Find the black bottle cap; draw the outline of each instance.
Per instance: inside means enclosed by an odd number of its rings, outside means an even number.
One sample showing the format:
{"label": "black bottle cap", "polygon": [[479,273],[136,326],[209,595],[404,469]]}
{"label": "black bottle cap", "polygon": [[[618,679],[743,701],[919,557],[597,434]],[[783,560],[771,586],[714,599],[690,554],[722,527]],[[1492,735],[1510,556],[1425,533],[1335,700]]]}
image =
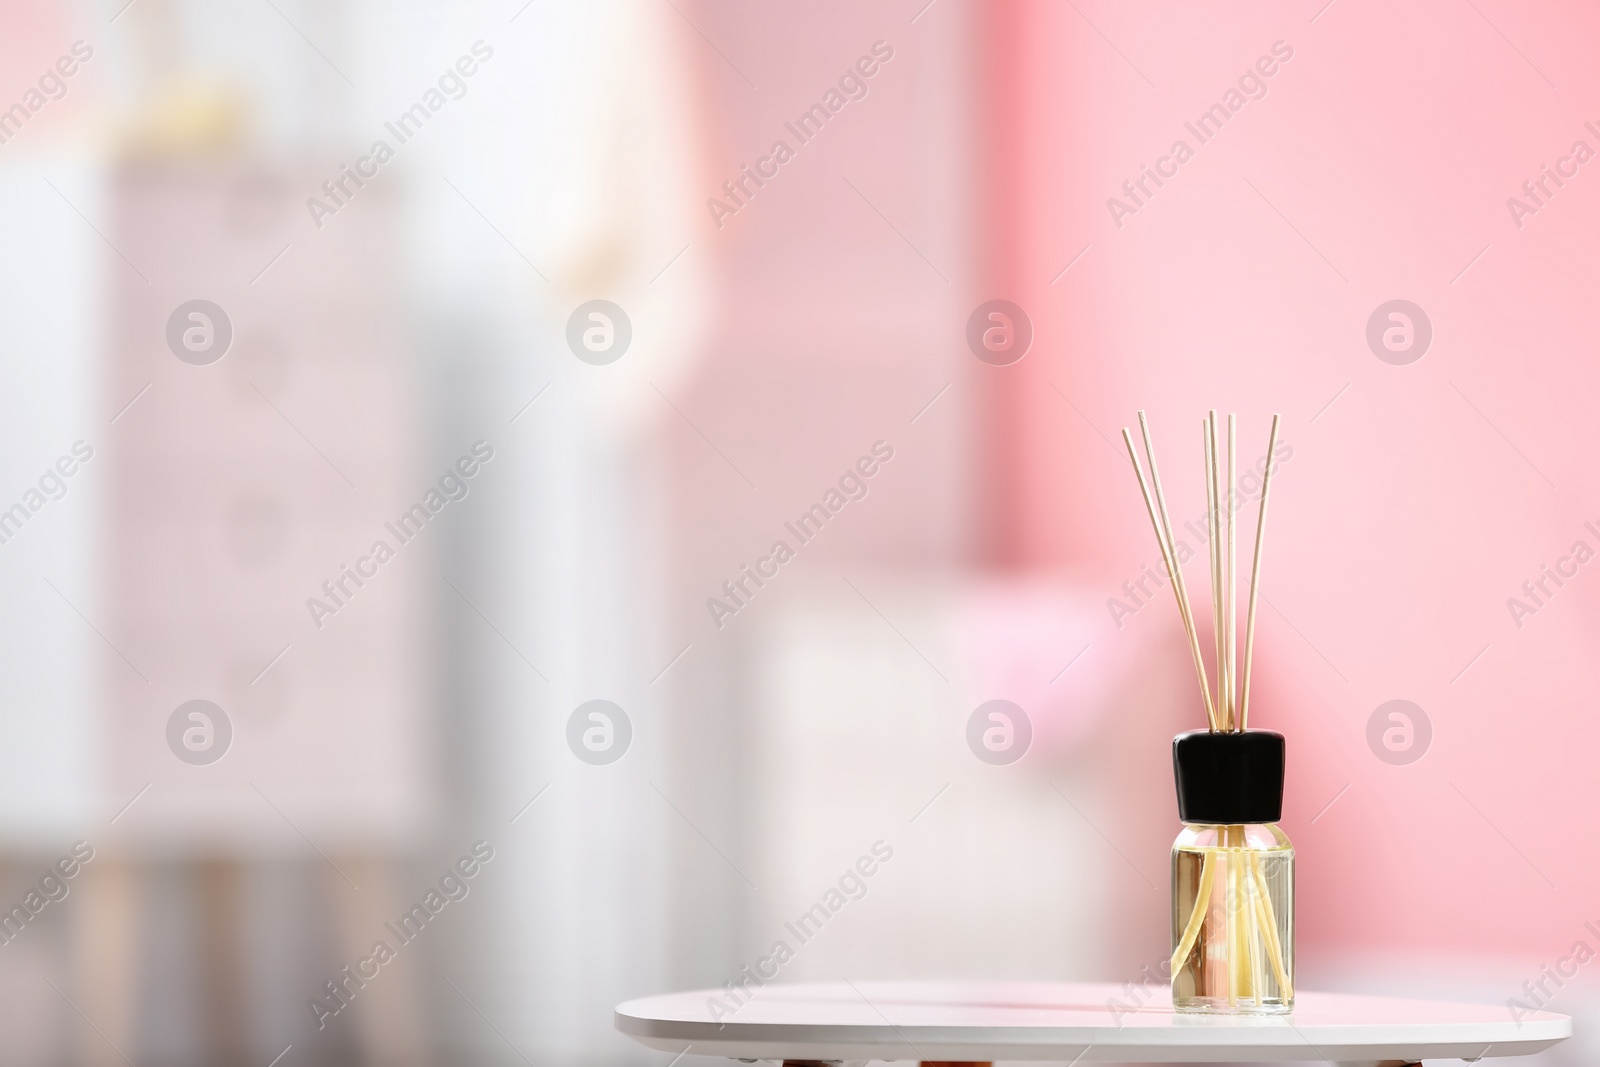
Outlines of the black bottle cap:
{"label": "black bottle cap", "polygon": [[1286,755],[1284,735],[1269,731],[1224,732],[1196,731],[1178,735],[1173,741],[1173,759],[1180,819],[1186,823],[1234,825],[1277,822],[1281,817]]}

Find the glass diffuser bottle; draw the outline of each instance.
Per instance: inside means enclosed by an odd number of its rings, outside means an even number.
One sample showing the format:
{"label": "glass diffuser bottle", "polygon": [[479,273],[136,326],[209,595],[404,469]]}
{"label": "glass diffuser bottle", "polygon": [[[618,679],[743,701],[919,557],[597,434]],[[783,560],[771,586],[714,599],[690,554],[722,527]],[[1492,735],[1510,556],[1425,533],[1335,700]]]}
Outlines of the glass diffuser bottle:
{"label": "glass diffuser bottle", "polygon": [[1242,670],[1239,660],[1235,513],[1242,505],[1243,485],[1236,480],[1236,416],[1226,417],[1226,454],[1218,437],[1216,411],[1209,411],[1203,425],[1216,689],[1210,682],[1161,483],[1145,412],[1137,413],[1150,476],[1147,480],[1128,428],[1122,434],[1162,554],[1194,664],[1209,730],[1178,735],[1173,750],[1179,814],[1185,826],[1172,851],[1171,1002],[1179,1012],[1227,1014],[1279,1014],[1293,1008],[1294,850],[1276,823],[1281,815],[1286,746],[1280,733],[1248,730],[1256,612],[1268,502],[1280,419],[1274,414],[1260,484],[1260,500],[1246,609]]}
{"label": "glass diffuser bottle", "polygon": [[1286,749],[1283,735],[1267,731],[1198,731],[1177,736],[1173,748],[1179,815],[1185,825],[1172,849],[1172,1002],[1177,1011],[1226,1014],[1271,1014],[1292,1011],[1294,963],[1294,849],[1276,822],[1281,816]]}

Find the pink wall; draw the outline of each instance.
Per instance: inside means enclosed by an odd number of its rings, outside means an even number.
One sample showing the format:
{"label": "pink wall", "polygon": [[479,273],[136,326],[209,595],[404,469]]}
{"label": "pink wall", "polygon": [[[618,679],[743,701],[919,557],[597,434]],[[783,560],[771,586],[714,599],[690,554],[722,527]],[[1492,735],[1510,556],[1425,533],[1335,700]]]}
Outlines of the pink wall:
{"label": "pink wall", "polygon": [[[1598,378],[1588,317],[1594,278],[1592,235],[1600,218],[1600,162],[1589,162],[1518,228],[1506,200],[1580,140],[1600,152],[1600,137],[1586,126],[1600,13],[1581,5],[1444,4],[1376,5],[1120,5],[1091,2],[1007,6],[998,76],[1024,81],[1022,121],[995,120],[1020,139],[1004,153],[999,226],[1022,240],[998,276],[1036,323],[1035,349],[1019,364],[997,371],[1019,438],[1006,457],[1022,471],[1017,522],[1001,555],[1034,566],[1089,565],[1109,594],[1157,552],[1116,434],[1147,407],[1177,511],[1203,513],[1198,425],[1207,405],[1240,412],[1246,454],[1259,455],[1274,410],[1295,453],[1274,493],[1264,584],[1255,724],[1288,733],[1292,764],[1285,824],[1301,849],[1302,938],[1308,945],[1564,951],[1581,932],[1600,868],[1585,844],[1592,835],[1596,608],[1600,606],[1600,565],[1585,566],[1518,628],[1506,601],[1580,539],[1600,551],[1596,477],[1588,456]],[[1432,749],[1410,766],[1382,763],[1364,740],[1368,715],[1392,697],[1416,701],[1433,723]],[[1419,303],[1433,323],[1432,347],[1410,366],[1380,362],[1363,338],[1369,314],[1394,297]],[[1206,144],[1184,129],[1281,40],[1294,54]],[[1106,202],[1181,137],[1195,154],[1118,227]],[[1176,620],[1169,596],[1128,622],[1123,636]],[[1348,782],[1349,790],[1312,825],[1311,820]]]}

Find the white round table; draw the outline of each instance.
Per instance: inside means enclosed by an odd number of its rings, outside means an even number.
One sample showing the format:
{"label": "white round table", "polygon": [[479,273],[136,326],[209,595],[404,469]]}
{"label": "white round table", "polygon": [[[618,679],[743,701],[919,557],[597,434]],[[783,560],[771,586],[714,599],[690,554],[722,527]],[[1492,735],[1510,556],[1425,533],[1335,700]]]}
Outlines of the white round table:
{"label": "white round table", "polygon": [[700,990],[631,1000],[615,1008],[616,1029],[656,1051],[759,1060],[842,1062],[871,1060],[973,1063],[998,1060],[1176,1063],[1316,1061],[1366,1065],[1412,1064],[1425,1059],[1475,1059],[1533,1054],[1571,1036],[1571,1018],[1553,1013],[1525,1013],[1517,1020],[1503,1007],[1299,991],[1292,1016],[1202,1016],[1173,1013],[1167,987],[1105,984],[841,981],[803,984],[768,984],[736,999],[725,989]]}

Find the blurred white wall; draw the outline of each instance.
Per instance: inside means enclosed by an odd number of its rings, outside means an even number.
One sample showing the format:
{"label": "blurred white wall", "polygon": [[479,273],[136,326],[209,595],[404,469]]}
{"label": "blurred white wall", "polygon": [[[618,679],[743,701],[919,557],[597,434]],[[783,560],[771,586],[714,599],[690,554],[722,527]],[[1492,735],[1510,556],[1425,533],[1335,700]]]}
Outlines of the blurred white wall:
{"label": "blurred white wall", "polygon": [[[102,281],[108,249],[74,213],[72,206],[99,218],[106,200],[100,171],[71,161],[33,158],[0,165],[0,192],[12,207],[0,221],[0,318],[6,334],[8,387],[0,391],[0,509],[11,509],[32,489],[48,500],[0,545],[0,595],[10,609],[0,614],[0,719],[7,742],[0,746],[0,835],[14,847],[54,849],[79,827],[103,799],[97,773],[103,755],[94,721],[101,692],[96,664],[106,646],[89,619],[104,619],[95,546],[108,428],[100,403],[106,294]],[[69,477],[39,485],[80,440],[95,453]]]}

